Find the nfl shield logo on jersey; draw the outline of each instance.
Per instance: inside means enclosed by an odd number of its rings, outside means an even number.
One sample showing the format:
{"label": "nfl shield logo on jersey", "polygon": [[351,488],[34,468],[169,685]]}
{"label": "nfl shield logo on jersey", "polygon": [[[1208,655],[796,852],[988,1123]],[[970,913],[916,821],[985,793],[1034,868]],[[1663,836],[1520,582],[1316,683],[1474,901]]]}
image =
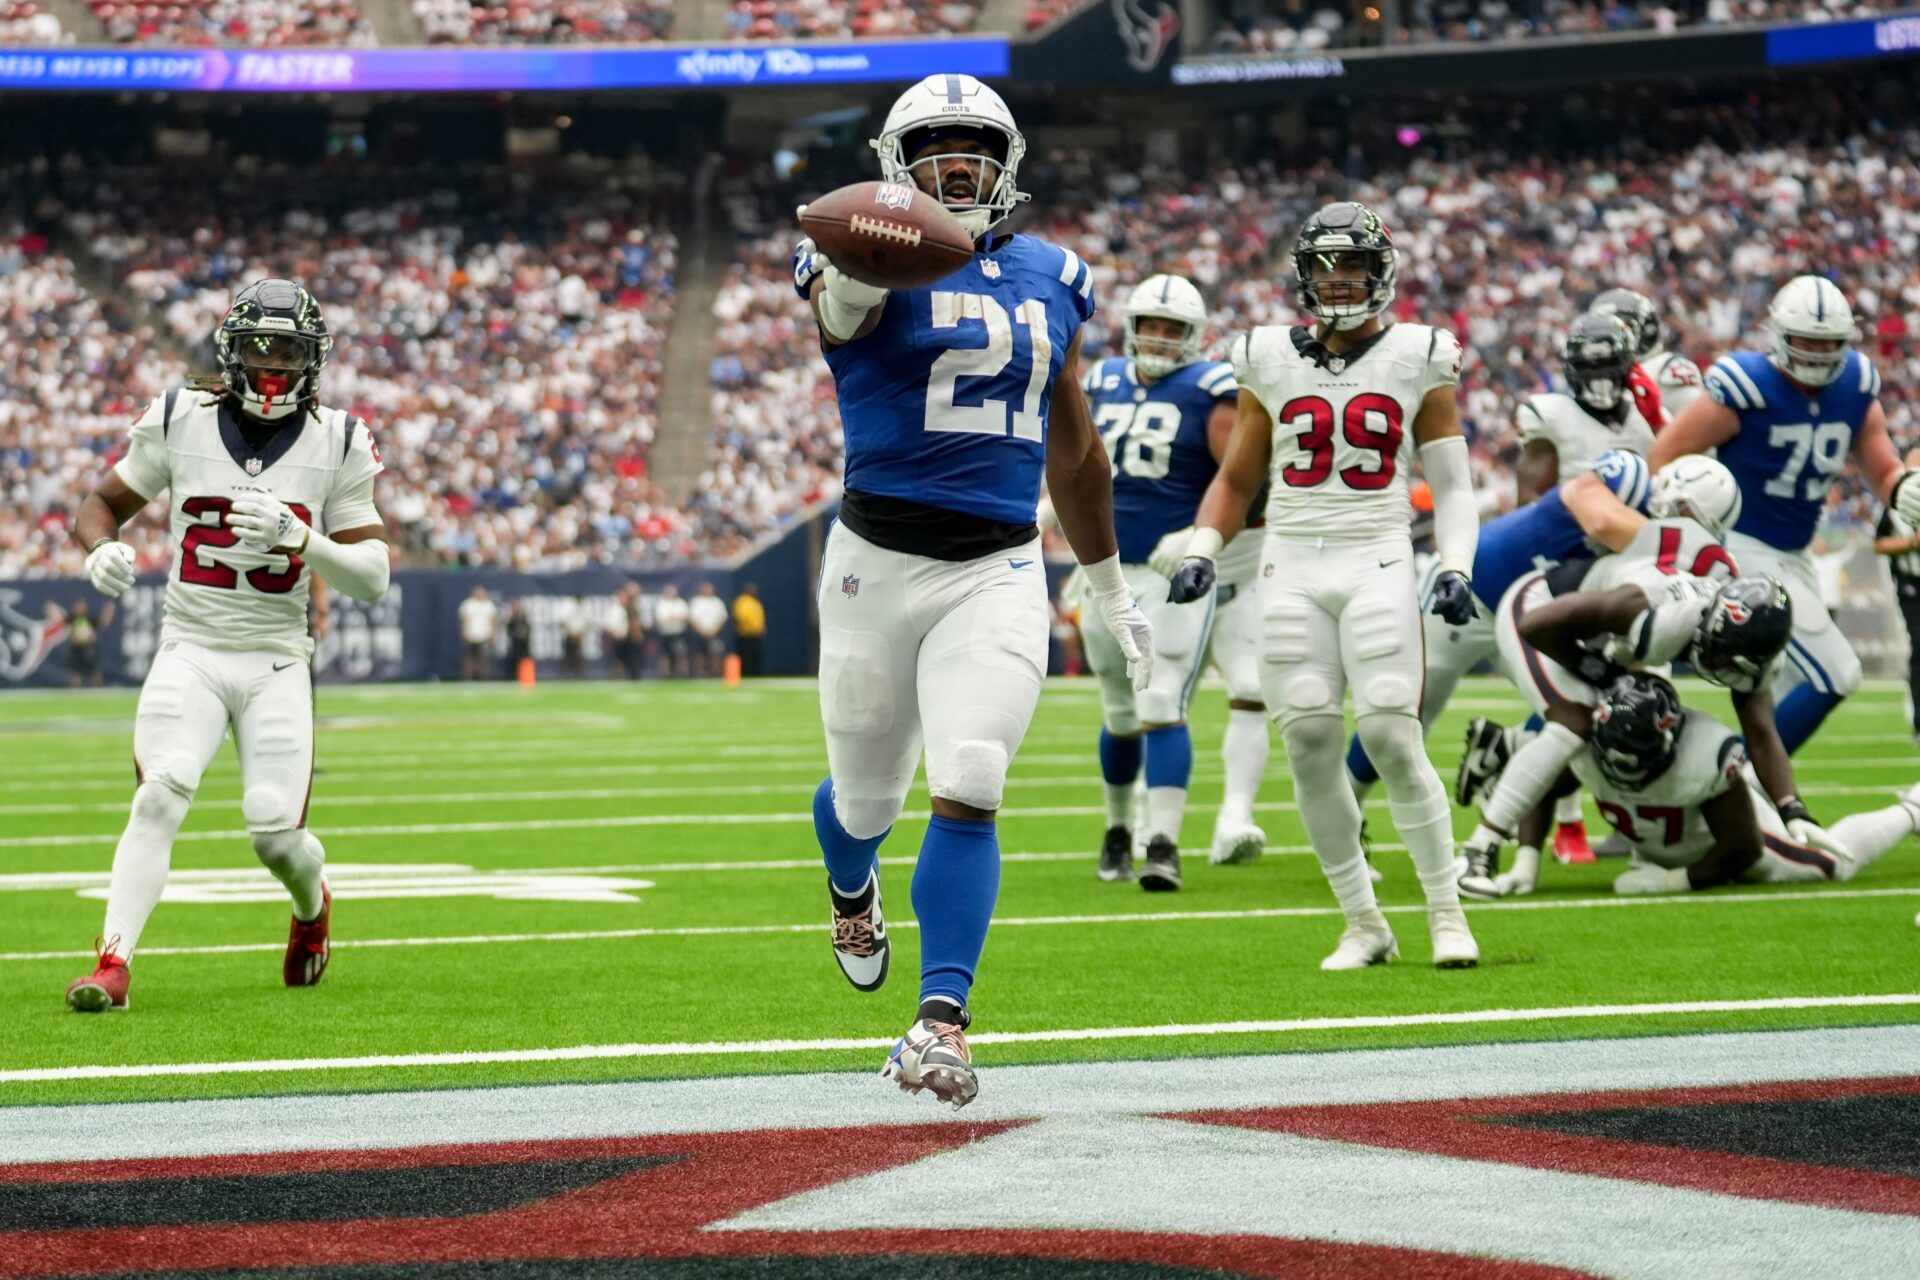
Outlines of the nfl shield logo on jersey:
{"label": "nfl shield logo on jersey", "polygon": [[895,210],[905,210],[912,204],[913,190],[903,184],[883,183],[877,189],[875,196],[876,202]]}
{"label": "nfl shield logo on jersey", "polygon": [[860,587],[860,578],[852,575],[845,575],[842,580],[841,589],[844,595],[850,598],[858,595]]}
{"label": "nfl shield logo on jersey", "polygon": [[262,471],[262,463],[260,458],[248,458],[243,467],[249,476],[257,476]]}

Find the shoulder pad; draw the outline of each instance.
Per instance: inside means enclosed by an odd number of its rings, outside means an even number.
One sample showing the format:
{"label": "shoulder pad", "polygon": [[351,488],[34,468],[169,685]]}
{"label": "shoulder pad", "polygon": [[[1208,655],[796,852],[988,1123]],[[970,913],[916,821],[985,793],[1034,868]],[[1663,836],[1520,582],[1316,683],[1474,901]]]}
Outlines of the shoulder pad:
{"label": "shoulder pad", "polygon": [[1729,354],[1714,361],[1703,378],[1707,392],[1718,403],[1738,411],[1760,410],[1766,408],[1766,401],[1757,383],[1734,355]]}

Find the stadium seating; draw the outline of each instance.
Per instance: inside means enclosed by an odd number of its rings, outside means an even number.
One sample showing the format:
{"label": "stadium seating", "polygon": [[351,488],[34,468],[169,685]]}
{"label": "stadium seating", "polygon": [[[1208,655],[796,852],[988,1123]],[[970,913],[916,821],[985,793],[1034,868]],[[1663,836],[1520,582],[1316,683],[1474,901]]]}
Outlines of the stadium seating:
{"label": "stadium seating", "polygon": [[137,0],[87,0],[109,38],[117,43],[160,46],[297,46],[301,45],[360,46],[375,43],[372,27],[354,0],[171,0],[167,3],[150,3]]}
{"label": "stadium seating", "polygon": [[753,0],[732,0],[728,7],[727,26],[733,38],[758,39],[829,38],[901,36],[964,32],[973,28],[980,0]]}
{"label": "stadium seating", "polygon": [[73,43],[73,36],[63,28],[57,17],[32,0],[0,0],[0,47],[15,46],[41,46]]}
{"label": "stadium seating", "polygon": [[516,0],[512,4],[484,3],[479,0],[412,0],[412,6],[430,43],[499,45],[552,43],[651,42],[672,38],[674,8],[670,0],[564,0],[558,1]]}

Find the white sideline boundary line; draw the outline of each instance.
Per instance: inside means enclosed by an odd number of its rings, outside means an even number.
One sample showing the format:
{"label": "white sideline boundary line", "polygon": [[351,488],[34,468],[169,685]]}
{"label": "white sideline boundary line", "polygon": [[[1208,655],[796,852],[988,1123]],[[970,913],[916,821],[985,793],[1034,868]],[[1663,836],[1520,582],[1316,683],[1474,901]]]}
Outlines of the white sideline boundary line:
{"label": "white sideline boundary line", "polygon": [[[824,922],[795,924],[645,927],[611,930],[339,940],[332,943],[337,950],[462,945],[482,945],[688,937],[826,933]],[[1920,898],[1920,887],[1822,891],[1522,900],[1463,904],[1471,912],[1707,906],[1740,903],[1804,903],[1839,899]],[[1262,909],[1179,911],[995,918],[994,927],[1045,927],[1176,922],[1325,918],[1341,916],[1339,907],[1287,907]],[[139,958],[282,952],[285,944],[274,942],[139,949]],[[0,953],[0,962],[92,959],[96,953],[90,950]],[[1380,905],[1386,914],[1425,913],[1424,904]],[[889,920],[892,929],[918,930],[917,919]]]}
{"label": "white sideline boundary line", "polygon": [[[1429,1013],[979,1033],[968,1037],[973,1045],[1279,1034],[1319,1031],[1578,1020],[1649,1016],[1862,1007],[1920,1006],[1920,993],[1768,998],[1763,999],[1473,1010]],[[77,1066],[0,1070],[0,1084],[60,1081],[450,1066],[665,1057],[747,1056],[789,1052],[884,1049],[894,1044],[894,1038],[851,1037],[831,1039],[608,1044],[547,1048],[217,1062]]]}

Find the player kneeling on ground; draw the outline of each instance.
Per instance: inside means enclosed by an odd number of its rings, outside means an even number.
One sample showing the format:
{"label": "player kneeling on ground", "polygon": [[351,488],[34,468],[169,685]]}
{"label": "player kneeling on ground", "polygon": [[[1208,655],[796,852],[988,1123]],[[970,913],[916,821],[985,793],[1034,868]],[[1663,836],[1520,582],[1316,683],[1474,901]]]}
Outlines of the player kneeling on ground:
{"label": "player kneeling on ground", "polygon": [[1601,814],[1630,845],[1631,866],[1613,882],[1616,893],[1642,895],[1705,889],[1729,882],[1784,883],[1849,879],[1920,827],[1920,785],[1910,788],[1894,806],[1841,818],[1816,844],[1796,840],[1756,779],[1741,738],[1708,713],[1683,707],[1673,686],[1660,676],[1636,672],[1613,681],[1595,708],[1589,748],[1574,757],[1571,770],[1594,795]]}
{"label": "player kneeling on ground", "polygon": [[138,787],[114,858],[98,967],[68,988],[68,1005],[83,1013],[128,1007],[129,959],[166,883],[173,841],[204,772],[231,727],[240,763],[243,813],[256,853],[293,898],[293,921],[282,973],[286,986],[314,986],[328,965],[330,894],[323,876],[324,849],[304,824],[313,768],[312,643],[306,626],[311,570],[349,597],[377,601],[389,586],[389,555],[372,490],[380,459],[365,422],[317,403],[318,379],[333,344],[315,298],[296,282],[268,278],[241,291],[214,337],[220,376],[164,393],[135,421],[129,450],[81,505],[74,527],[96,589],[117,598],[134,584],[134,552],[116,538],[121,527],[164,490],[172,492],[171,522],[177,545],[166,593],[161,642],[142,689],[133,738]]}

